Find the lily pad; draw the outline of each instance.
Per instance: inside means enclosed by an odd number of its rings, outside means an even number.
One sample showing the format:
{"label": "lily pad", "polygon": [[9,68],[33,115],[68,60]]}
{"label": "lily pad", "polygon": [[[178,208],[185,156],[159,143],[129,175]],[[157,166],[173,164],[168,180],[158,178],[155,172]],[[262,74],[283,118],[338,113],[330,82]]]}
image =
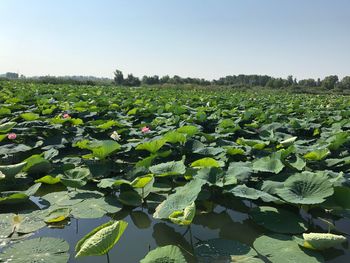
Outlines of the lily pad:
{"label": "lily pad", "polygon": [[150,251],[146,256],[146,257],[141,260],[140,263],[154,263],[159,262],[159,263],[163,262],[180,263],[184,263],[188,262],[186,261],[184,256],[181,251],[177,246],[172,245],[168,245],[168,246],[159,247],[155,249]]}
{"label": "lily pad", "polygon": [[69,254],[67,253],[69,249],[69,245],[65,240],[56,238],[46,237],[40,237],[19,242],[12,245],[8,248],[3,251],[0,255],[0,262],[27,263],[35,263],[39,262],[52,263],[64,263],[68,262],[69,258]]}

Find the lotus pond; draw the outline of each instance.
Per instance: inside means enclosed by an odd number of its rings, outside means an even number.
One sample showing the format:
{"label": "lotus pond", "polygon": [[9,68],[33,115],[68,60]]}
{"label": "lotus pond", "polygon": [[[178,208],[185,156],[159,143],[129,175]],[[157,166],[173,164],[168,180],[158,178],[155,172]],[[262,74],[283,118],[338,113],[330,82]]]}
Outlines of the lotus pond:
{"label": "lotus pond", "polygon": [[248,91],[172,88],[129,88],[34,84],[18,82],[0,82],[0,262],[143,262],[243,262],[247,263],[270,262],[350,262],[348,243],[350,231],[350,102],[349,97],[330,95],[310,95]]}

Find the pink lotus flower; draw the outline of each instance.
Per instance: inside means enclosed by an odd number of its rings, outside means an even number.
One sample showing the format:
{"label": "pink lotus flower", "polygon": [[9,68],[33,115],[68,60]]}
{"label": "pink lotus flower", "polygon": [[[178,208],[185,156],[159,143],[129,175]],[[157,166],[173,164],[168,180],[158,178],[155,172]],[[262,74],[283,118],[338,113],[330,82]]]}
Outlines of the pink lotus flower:
{"label": "pink lotus flower", "polygon": [[63,118],[68,119],[66,118],[71,118],[71,117],[68,113],[64,113],[66,114],[63,114]]}
{"label": "pink lotus flower", "polygon": [[141,129],[142,133],[146,133],[150,131],[150,128],[146,126],[145,127],[141,127],[143,128]]}
{"label": "pink lotus flower", "polygon": [[9,140],[13,140],[17,138],[17,135],[14,133],[9,133],[7,136],[7,137]]}

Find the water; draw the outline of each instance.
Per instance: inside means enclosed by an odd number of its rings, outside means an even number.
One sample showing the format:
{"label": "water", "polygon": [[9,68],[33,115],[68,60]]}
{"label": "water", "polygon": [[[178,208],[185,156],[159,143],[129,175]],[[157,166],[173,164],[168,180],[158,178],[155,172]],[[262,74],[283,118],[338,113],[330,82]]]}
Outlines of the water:
{"label": "water", "polygon": [[[257,225],[244,213],[218,206],[213,212],[204,214],[196,215],[195,219],[190,228],[183,226],[178,226],[166,221],[156,220],[145,210],[121,211],[112,217],[118,220],[122,219],[130,223],[119,241],[109,253],[109,262],[135,263],[140,261],[149,251],[159,246],[163,246],[172,244],[181,247],[188,262],[196,262],[191,252],[194,244],[199,241],[218,237],[228,239],[236,240],[251,245],[257,237],[263,234],[265,230]],[[70,262],[91,263],[99,262],[101,263],[108,262],[107,256],[74,258],[75,253],[74,248],[76,243],[84,236],[96,227],[110,220],[110,217],[106,216],[99,219],[71,219],[70,223],[62,229],[45,228],[38,231],[33,237],[46,236],[62,238],[66,240],[70,245]],[[350,262],[350,253],[348,248],[342,249],[330,249],[323,253],[327,263],[346,263]],[[342,219],[335,222],[336,228],[350,235],[350,220],[346,219]],[[317,227],[323,227],[322,221],[315,220]]]}

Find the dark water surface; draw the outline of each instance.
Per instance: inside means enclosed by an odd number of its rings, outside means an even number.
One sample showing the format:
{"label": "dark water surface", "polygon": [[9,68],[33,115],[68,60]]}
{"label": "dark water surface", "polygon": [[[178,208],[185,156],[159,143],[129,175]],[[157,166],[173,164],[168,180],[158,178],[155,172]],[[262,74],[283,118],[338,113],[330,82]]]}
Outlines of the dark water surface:
{"label": "dark water surface", "polygon": [[[199,241],[218,237],[228,239],[236,240],[251,245],[257,237],[263,234],[265,230],[254,223],[245,213],[237,212],[231,209],[226,209],[222,207],[217,207],[213,212],[205,214],[196,215],[195,219],[190,228],[183,226],[179,226],[163,221],[153,219],[151,214],[148,214],[147,210],[123,211],[112,217],[118,220],[122,219],[130,223],[119,241],[109,253],[109,262],[132,263],[139,262],[148,252],[148,251],[157,247],[171,244],[179,246],[183,251],[186,257],[189,262],[196,262],[191,252],[194,244]],[[56,237],[65,239],[70,245],[70,262],[93,263],[99,262],[100,263],[108,262],[107,256],[74,258],[75,253],[74,248],[77,242],[94,228],[110,220],[110,217],[105,217],[98,219],[71,219],[70,223],[62,229],[45,228],[38,231],[33,237],[45,236]],[[350,253],[348,248],[341,249],[334,249],[328,250],[322,253],[328,263],[350,263]],[[336,222],[336,228],[350,235],[350,220],[346,219],[342,219]],[[321,221],[315,220],[317,227],[324,227]]]}

